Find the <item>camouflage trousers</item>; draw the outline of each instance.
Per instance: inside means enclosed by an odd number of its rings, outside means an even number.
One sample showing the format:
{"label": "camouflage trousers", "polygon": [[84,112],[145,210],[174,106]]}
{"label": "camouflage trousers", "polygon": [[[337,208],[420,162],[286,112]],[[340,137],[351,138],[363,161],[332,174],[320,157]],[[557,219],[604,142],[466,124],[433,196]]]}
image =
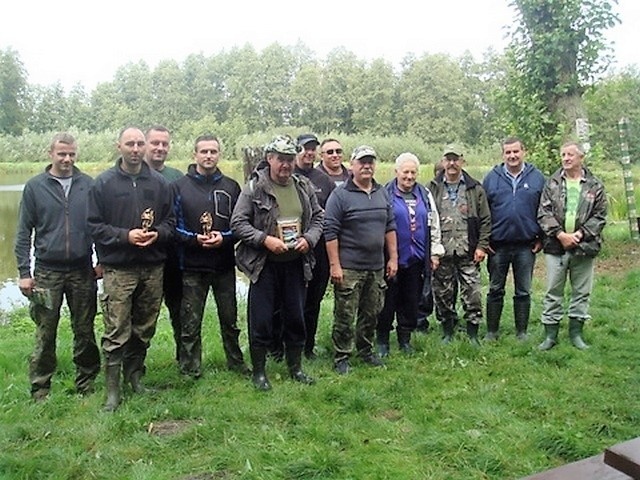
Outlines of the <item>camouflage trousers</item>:
{"label": "camouflage trousers", "polygon": [[133,372],[141,370],[144,374],[144,363],[150,342],[155,333],[156,324],[162,302],[163,265],[139,265],[127,267],[104,266],[103,292],[100,298],[104,323],[104,333],[102,339],[102,347],[107,365],[122,365],[125,379],[129,378]]}
{"label": "camouflage trousers", "polygon": [[60,318],[60,312],[64,296],[69,309],[71,329],[73,333],[73,359],[76,369],[75,385],[78,391],[83,392],[89,388],[100,370],[100,356],[94,332],[94,321],[96,313],[96,282],[93,269],[88,267],[66,272],[60,272],[36,267],[34,274],[35,284],[41,293],[32,296],[30,304],[30,315],[36,326],[35,337],[35,348],[30,358],[29,373],[32,393],[41,390],[50,390],[51,380],[57,366],[56,347],[57,331]]}
{"label": "camouflage trousers", "polygon": [[482,291],[479,265],[466,256],[441,256],[439,267],[433,272],[432,285],[437,318],[440,323],[449,320],[457,319],[456,308],[456,279],[464,311],[464,319],[468,322],[475,324],[480,324],[482,320]]}
{"label": "camouflage trousers", "polygon": [[232,369],[244,365],[242,352],[239,346],[239,338],[240,330],[237,326],[237,304],[235,283],[236,281],[234,269],[223,273],[183,271],[183,296],[180,313],[181,333],[179,348],[179,358],[180,368],[183,373],[193,375],[201,375],[202,347],[202,341],[201,332],[205,306],[210,287],[215,300],[223,346],[228,367]]}
{"label": "camouflage trousers", "polygon": [[353,323],[355,318],[355,345],[358,355],[362,357],[369,355],[372,351],[377,318],[382,308],[386,286],[383,269],[372,271],[362,271],[343,269],[343,283],[334,287],[334,322],[332,332],[332,338],[336,362],[349,357],[353,351],[354,335]]}

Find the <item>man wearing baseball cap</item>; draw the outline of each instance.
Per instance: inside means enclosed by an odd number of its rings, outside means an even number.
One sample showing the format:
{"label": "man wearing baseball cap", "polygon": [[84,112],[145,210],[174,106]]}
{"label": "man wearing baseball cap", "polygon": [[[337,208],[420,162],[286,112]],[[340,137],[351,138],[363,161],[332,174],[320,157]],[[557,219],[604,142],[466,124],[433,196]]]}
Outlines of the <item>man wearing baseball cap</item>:
{"label": "man wearing baseball cap", "polygon": [[480,270],[480,265],[489,249],[489,239],[491,231],[491,217],[486,195],[482,185],[463,170],[464,159],[462,149],[456,145],[447,145],[443,153],[444,171],[431,181],[429,189],[433,194],[439,215],[442,234],[442,244],[445,249],[445,254],[441,256],[439,268],[433,272],[433,291],[436,308],[436,315],[443,328],[443,343],[448,343],[453,339],[456,317],[456,278],[458,283],[463,302],[468,337],[474,346],[479,346],[478,331],[482,318],[482,308]]}
{"label": "man wearing baseball cap", "polygon": [[374,180],[376,153],[372,147],[363,145],[354,150],[351,157],[352,177],[333,191],[327,202],[325,217],[325,237],[330,268],[330,278],[334,286],[335,303],[332,336],[335,351],[334,368],[340,374],[347,374],[350,369],[349,359],[353,350],[354,337],[357,354],[363,362],[372,366],[382,366],[382,362],[373,350],[375,328],[378,314],[382,308],[386,286],[385,277],[392,278],[397,272],[396,226],[387,190]]}
{"label": "man wearing baseball cap", "polygon": [[294,164],[299,148],[289,136],[278,136],[264,148],[268,167],[257,171],[255,178],[250,179],[242,190],[231,218],[231,229],[240,241],[236,253],[236,265],[249,278],[248,311],[250,352],[253,368],[253,383],[258,390],[268,390],[272,388],[265,371],[266,354],[274,336],[273,327],[274,312],[279,308],[283,324],[286,360],[292,380],[311,385],[315,381],[301,370],[301,360],[305,339],[304,312],[305,285],[310,279],[314,263],[313,249],[321,238],[324,216],[312,184],[306,178],[293,174]]}

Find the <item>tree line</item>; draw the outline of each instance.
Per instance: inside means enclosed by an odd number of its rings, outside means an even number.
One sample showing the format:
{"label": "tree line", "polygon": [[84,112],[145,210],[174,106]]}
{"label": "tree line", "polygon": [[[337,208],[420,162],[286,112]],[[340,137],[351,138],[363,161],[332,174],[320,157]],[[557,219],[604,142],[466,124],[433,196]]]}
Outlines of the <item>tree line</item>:
{"label": "tree line", "polygon": [[616,2],[607,0],[551,2],[540,0],[516,0],[511,3],[519,14],[510,46],[503,54],[488,50],[479,61],[468,53],[458,57],[442,54],[407,55],[397,68],[381,58],[366,62],[345,48],[336,48],[324,58],[318,58],[303,44],[286,47],[275,43],[258,52],[249,44],[213,55],[193,54],[181,62],[167,58],[153,68],[142,61],[121,66],[110,81],[102,82],[89,92],[80,84],[67,91],[59,84],[30,85],[18,53],[10,48],[0,51],[0,134],[18,135],[75,128],[90,133],[118,130],[126,125],[166,124],[179,136],[192,137],[204,131],[214,131],[233,142],[242,135],[283,129],[307,129],[321,135],[334,131],[346,135],[390,136],[409,135],[433,146],[453,141],[472,146],[490,146],[506,136],[516,134],[523,137],[536,162],[543,167],[569,132],[576,115],[589,117],[594,154],[610,160],[619,157],[617,122],[623,115],[631,119],[631,155],[640,154],[640,104],[640,73],[636,66],[615,74],[606,74],[607,46],[601,35],[618,20],[611,6]]}

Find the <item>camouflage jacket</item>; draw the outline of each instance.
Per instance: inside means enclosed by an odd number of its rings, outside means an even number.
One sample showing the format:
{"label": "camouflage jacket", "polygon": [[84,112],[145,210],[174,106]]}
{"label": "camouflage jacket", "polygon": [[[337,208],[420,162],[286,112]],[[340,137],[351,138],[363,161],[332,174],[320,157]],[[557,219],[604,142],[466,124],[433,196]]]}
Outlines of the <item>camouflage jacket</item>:
{"label": "camouflage jacket", "polygon": [[[574,251],[575,255],[596,256],[601,249],[602,239],[602,231],[606,223],[607,202],[604,184],[587,169],[583,166],[583,176],[581,180],[581,190],[576,217],[576,231],[581,231],[584,237]],[[542,193],[538,210],[538,222],[544,234],[543,243],[544,253],[560,255],[564,253],[564,249],[556,236],[565,229],[566,197],[566,185],[562,168],[558,169],[547,181]]]}

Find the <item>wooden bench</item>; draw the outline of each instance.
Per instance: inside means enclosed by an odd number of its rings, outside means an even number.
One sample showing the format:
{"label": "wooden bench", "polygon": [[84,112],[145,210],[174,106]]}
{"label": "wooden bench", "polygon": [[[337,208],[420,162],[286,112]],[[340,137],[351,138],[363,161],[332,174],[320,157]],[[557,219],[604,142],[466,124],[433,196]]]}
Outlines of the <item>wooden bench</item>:
{"label": "wooden bench", "polygon": [[604,462],[611,466],[635,479],[640,479],[640,437],[635,439],[615,445],[606,449],[604,455]]}
{"label": "wooden bench", "polygon": [[521,480],[630,480],[633,478],[605,463],[603,452],[601,454],[555,468],[526,477]]}

